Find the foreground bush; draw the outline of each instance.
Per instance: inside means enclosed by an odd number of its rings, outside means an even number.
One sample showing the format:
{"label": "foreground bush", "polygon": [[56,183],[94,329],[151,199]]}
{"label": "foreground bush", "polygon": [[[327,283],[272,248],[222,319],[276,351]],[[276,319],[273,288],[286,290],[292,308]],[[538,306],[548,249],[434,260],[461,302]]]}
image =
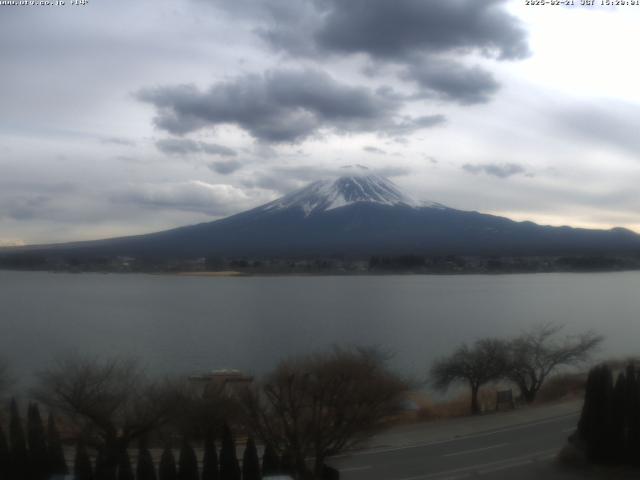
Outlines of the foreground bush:
{"label": "foreground bush", "polygon": [[629,365],[624,372],[619,373],[615,382],[613,373],[608,365],[602,365],[592,369],[589,373],[586,386],[585,399],[575,442],[582,446],[589,462],[604,464],[625,464],[638,465],[640,461],[640,376],[634,365]]}
{"label": "foreground bush", "polygon": [[[330,353],[308,356],[284,362],[261,384],[253,386],[245,391],[242,399],[249,427],[265,444],[273,447],[281,455],[279,469],[283,473],[293,472],[296,479],[323,478],[327,471],[324,464],[327,458],[349,449],[369,436],[371,432],[382,426],[385,419],[399,411],[408,386],[403,380],[387,369],[384,357],[374,350],[345,350],[337,349]],[[313,467],[308,466],[308,459],[313,459]]]}
{"label": "foreground bush", "polygon": [[[75,452],[71,471],[76,480],[261,480],[261,462],[255,442],[250,436],[247,440],[241,469],[236,454],[236,445],[230,428],[225,425],[221,432],[221,446],[218,454],[212,433],[207,435],[204,442],[204,452],[201,466],[191,444],[185,436],[182,441],[178,457],[174,456],[174,451],[167,442],[157,465],[153,461],[145,436],[140,439],[134,468],[128,449],[119,450],[115,466],[110,464],[104,444],[92,441],[88,444],[82,436],[75,445]],[[65,461],[59,435],[52,415],[46,430],[36,404],[30,404],[28,408],[26,435],[17,401],[12,401],[9,438],[0,424],[0,480],[46,480],[69,471]],[[266,473],[280,473],[278,458],[272,449],[267,446],[262,459]]]}

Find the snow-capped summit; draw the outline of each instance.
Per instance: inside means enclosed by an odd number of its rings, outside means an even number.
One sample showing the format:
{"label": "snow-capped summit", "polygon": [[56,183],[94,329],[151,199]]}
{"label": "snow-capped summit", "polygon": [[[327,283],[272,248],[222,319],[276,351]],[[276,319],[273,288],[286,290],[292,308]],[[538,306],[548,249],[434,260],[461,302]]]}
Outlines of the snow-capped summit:
{"label": "snow-capped summit", "polygon": [[375,174],[365,173],[361,174],[344,176],[334,179],[316,181],[305,187],[289,194],[262,207],[263,212],[297,208],[302,210],[306,216],[339,208],[352,204],[361,202],[392,206],[398,205],[415,208],[424,207],[431,207],[444,208],[440,204],[429,202],[420,202],[402,192],[391,180]]}

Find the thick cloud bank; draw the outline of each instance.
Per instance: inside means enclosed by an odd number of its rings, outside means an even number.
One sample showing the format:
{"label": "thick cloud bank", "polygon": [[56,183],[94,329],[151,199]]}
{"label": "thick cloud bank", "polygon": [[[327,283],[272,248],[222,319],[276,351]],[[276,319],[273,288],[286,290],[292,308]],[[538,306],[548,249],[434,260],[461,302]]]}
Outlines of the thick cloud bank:
{"label": "thick cloud bank", "polygon": [[325,128],[338,133],[362,132],[407,133],[418,129],[431,127],[443,122],[444,118],[438,115],[414,118],[400,116],[401,102],[386,89],[375,91],[366,87],[346,84],[319,70],[307,69],[303,70],[273,70],[260,75],[244,75],[229,81],[214,84],[204,92],[192,85],[173,86],[145,89],[138,93],[138,99],[156,106],[157,114],[154,121],[157,127],[180,136],[206,127],[227,124],[234,125],[246,131],[256,139],[269,142],[294,142],[302,140]]}

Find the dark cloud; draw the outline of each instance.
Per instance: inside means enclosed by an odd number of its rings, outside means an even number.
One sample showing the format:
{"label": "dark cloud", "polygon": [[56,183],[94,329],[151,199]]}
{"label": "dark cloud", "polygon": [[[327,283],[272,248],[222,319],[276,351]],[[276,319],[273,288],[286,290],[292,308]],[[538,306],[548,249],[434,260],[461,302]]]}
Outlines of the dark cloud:
{"label": "dark cloud", "polygon": [[201,149],[198,143],[189,139],[179,139],[169,138],[156,141],[156,147],[165,154],[174,155],[183,155],[200,152]]}
{"label": "dark cloud", "polygon": [[264,2],[234,2],[218,1],[220,6],[235,15],[244,15],[263,22],[258,31],[262,37],[276,47],[294,54],[363,53],[375,58],[396,60],[414,52],[431,53],[446,53],[464,51],[476,51],[484,55],[505,59],[519,59],[529,55],[526,34],[519,20],[504,9],[508,0],[451,0],[444,2],[417,0],[349,0],[312,0],[293,2],[285,0],[268,0]]}
{"label": "dark cloud", "polygon": [[527,174],[527,170],[521,165],[514,163],[504,163],[502,164],[488,163],[486,164],[465,164],[462,168],[466,171],[473,174],[481,174],[481,173],[501,178],[507,178],[514,175],[523,174]]}
{"label": "dark cloud", "polygon": [[64,181],[60,182],[20,181],[1,179],[0,184],[0,219],[9,219],[20,221],[49,218],[52,214],[52,205],[55,199],[64,196],[71,196],[78,193],[78,186],[72,182]]}
{"label": "dark cloud", "polygon": [[176,138],[167,138],[156,141],[156,147],[162,152],[169,155],[185,155],[202,152],[207,154],[225,156],[235,156],[236,152],[229,148],[221,145],[195,141],[190,139]]}
{"label": "dark cloud", "polygon": [[[219,6],[229,12],[236,18],[244,16],[259,26],[254,29],[271,46],[290,55],[319,59],[326,56],[356,54],[364,55],[374,63],[387,63],[406,66],[401,77],[416,81],[422,93],[463,104],[485,103],[498,90],[499,84],[490,73],[478,67],[468,67],[458,62],[460,57],[470,53],[501,60],[515,60],[527,57],[530,53],[527,41],[527,34],[520,21],[506,10],[507,0],[450,0],[441,2],[418,0],[303,0],[292,2],[285,0],[267,0],[263,2],[218,2]],[[376,67],[368,66],[368,73],[375,73]]]}
{"label": "dark cloud", "polygon": [[[86,219],[96,214],[91,196],[81,184],[68,181],[56,181],[44,182],[36,180],[20,181],[0,181],[0,221],[7,221],[20,222],[28,229],[30,225],[46,222],[68,221],[72,222]],[[82,198],[81,202],[77,198]]]}
{"label": "dark cloud", "polygon": [[214,144],[203,142],[201,142],[200,145],[203,152],[209,154],[213,155],[228,156],[236,156],[237,154],[235,151],[227,147],[218,144]]}
{"label": "dark cloud", "polygon": [[273,191],[283,195],[301,187],[304,183],[294,178],[289,178],[281,175],[276,172],[259,172],[252,176],[252,178],[244,180],[241,184],[247,188],[260,188]]}
{"label": "dark cloud", "polygon": [[360,164],[355,164],[353,165],[344,165],[339,168],[343,171],[350,172],[361,172],[359,173],[365,172],[365,173],[370,171],[371,170],[368,166]]}
{"label": "dark cloud", "polygon": [[378,154],[384,154],[388,153],[384,150],[377,147],[371,146],[367,146],[363,147],[363,150],[369,153]]}
{"label": "dark cloud", "polygon": [[[375,132],[398,135],[433,126],[443,122],[445,117],[437,115],[414,118],[397,116],[402,103],[389,94],[389,89],[374,91],[368,88],[341,83],[322,71],[311,69],[299,70],[273,70],[261,75],[244,75],[229,81],[214,84],[207,91],[201,91],[192,85],[187,85],[146,89],[138,93],[139,99],[156,107],[155,125],[174,134],[184,134],[204,128],[224,124],[236,125],[249,133],[256,139],[267,142],[293,142],[300,141],[326,128],[338,133],[361,132]],[[188,150],[194,145],[185,145]]]}
{"label": "dark cloud", "polygon": [[238,170],[242,167],[242,163],[236,160],[231,160],[214,162],[209,165],[209,168],[217,173],[224,175],[230,174]]}
{"label": "dark cloud", "polygon": [[456,62],[430,57],[432,58],[422,58],[408,65],[402,75],[406,79],[417,82],[421,88],[422,95],[432,96],[466,105],[488,102],[493,94],[499,89],[499,85],[491,73],[477,66],[468,67]]}
{"label": "dark cloud", "polygon": [[28,194],[15,196],[3,199],[2,205],[0,208],[0,218],[10,218],[19,221],[32,220],[38,218],[42,218],[47,216],[46,209],[51,199],[50,196],[39,194]]}
{"label": "dark cloud", "polygon": [[526,35],[518,20],[503,9],[507,0],[451,0],[444,2],[417,0],[351,0],[347,2],[340,0],[317,0],[317,4],[326,10],[319,28],[315,33],[316,43],[326,50],[343,53],[365,53],[375,57],[396,59],[416,51],[437,53],[468,50],[475,50],[485,55],[506,59],[524,58],[528,53]]}
{"label": "dark cloud", "polygon": [[121,137],[106,137],[101,139],[101,142],[105,144],[112,144],[124,146],[135,146],[136,142],[130,139],[125,138]]}

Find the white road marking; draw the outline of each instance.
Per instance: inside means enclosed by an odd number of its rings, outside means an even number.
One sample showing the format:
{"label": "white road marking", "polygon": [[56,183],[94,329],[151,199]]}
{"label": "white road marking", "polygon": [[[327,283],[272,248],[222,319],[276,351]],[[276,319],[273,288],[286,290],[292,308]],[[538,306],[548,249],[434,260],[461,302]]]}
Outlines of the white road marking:
{"label": "white road marking", "polygon": [[333,459],[344,458],[351,458],[359,456],[372,455],[421,448],[430,446],[443,444],[470,439],[490,436],[505,432],[519,430],[550,423],[558,422],[574,416],[578,416],[579,412],[568,414],[539,421],[522,424],[490,431],[466,435],[461,436],[444,440],[438,440],[422,443],[409,445],[400,447],[382,448],[374,449],[334,456]]}
{"label": "white road marking", "polygon": [[502,443],[500,444],[492,445],[490,446],[472,449],[453,453],[445,454],[444,453],[443,457],[451,457],[464,455],[478,452],[493,449],[500,448],[508,445],[508,443]]}
{"label": "white road marking", "polygon": [[532,458],[524,461],[510,462],[506,464],[493,467],[489,468],[484,468],[477,471],[480,475],[484,475],[488,473],[492,473],[509,469],[513,468],[530,463],[534,463],[541,460],[550,460],[555,457],[557,452],[553,452],[555,453]]}

